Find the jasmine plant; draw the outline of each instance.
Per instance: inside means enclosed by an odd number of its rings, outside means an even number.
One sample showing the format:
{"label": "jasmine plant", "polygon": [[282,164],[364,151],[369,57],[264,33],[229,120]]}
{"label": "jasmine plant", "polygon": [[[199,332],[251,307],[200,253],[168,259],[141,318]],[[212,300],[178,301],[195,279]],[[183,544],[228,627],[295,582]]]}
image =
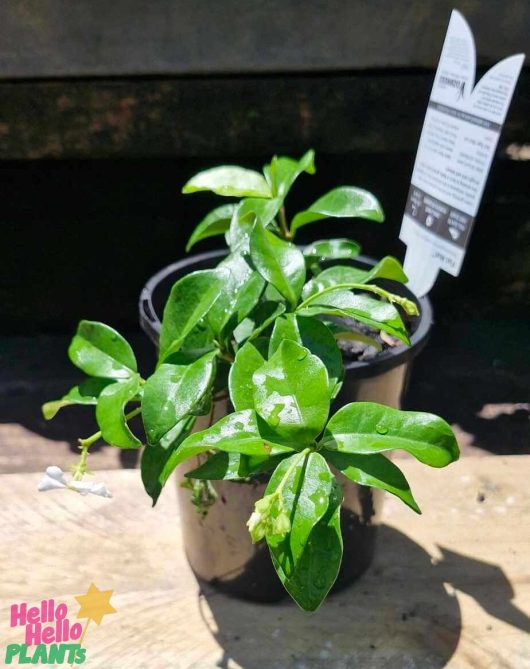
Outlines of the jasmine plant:
{"label": "jasmine plant", "polygon": [[[338,339],[368,336],[341,324],[348,318],[403,344],[411,344],[404,318],[418,315],[417,303],[379,286],[379,278],[401,283],[408,281],[398,260],[388,256],[368,271],[346,264],[361,252],[358,243],[346,238],[321,240],[301,249],[293,242],[300,228],[322,219],[361,218],[380,223],[384,218],[380,204],[372,194],[353,186],[336,187],[288,219],[284,202],[293,183],[302,173],[315,174],[314,153],[310,150],[299,160],[275,156],[262,172],[227,165],[200,172],[183,187],[183,194],[207,191],[238,200],[212,210],[193,231],[186,250],[210,236],[224,235],[229,251],[216,268],[193,272],[174,283],[163,312],[157,368],[146,379],[140,376],[132,347],[119,333],[104,323],[81,321],[68,351],[71,361],[89,377],[58,400],[43,405],[44,416],[50,420],[62,407],[74,404],[94,405],[99,432],[79,441],[80,459],[73,471],[73,482],[81,482],[86,474],[89,449],[99,439],[120,448],[144,448],[141,460],[142,481],[154,504],[170,476],[180,464],[194,457],[198,466],[186,474],[198,505],[215,501],[214,480],[248,481],[261,474],[269,477],[264,497],[257,502],[247,525],[253,542],[266,540],[276,572],[288,592],[304,610],[316,610],[337,578],[342,556],[340,513],[343,491],[336,473],[355,483],[380,488],[398,497],[415,512],[420,512],[404,474],[385,456],[390,450],[403,450],[430,467],[443,467],[459,458],[458,446],[449,424],[432,414],[398,410],[370,402],[351,402],[332,414],[330,408],[341,387],[344,371]],[[211,415],[214,400],[228,393],[233,411],[200,432],[192,432],[197,417]],[[143,431],[133,431],[128,422],[141,415]],[[55,481],[71,489],[54,469]]]}

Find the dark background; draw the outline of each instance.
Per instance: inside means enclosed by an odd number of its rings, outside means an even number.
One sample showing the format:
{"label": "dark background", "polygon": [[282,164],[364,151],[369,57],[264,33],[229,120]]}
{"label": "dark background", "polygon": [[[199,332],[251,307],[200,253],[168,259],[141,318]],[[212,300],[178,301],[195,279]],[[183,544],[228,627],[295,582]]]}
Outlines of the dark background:
{"label": "dark background", "polygon": [[[289,200],[291,211],[304,207],[328,189],[339,184],[359,185],[377,194],[388,216],[384,225],[329,220],[302,230],[301,241],[330,236],[350,236],[360,241],[367,255],[405,255],[398,235],[417,146],[434,73],[453,5],[467,17],[476,38],[479,76],[498,59],[529,48],[530,6],[525,0],[456,1],[383,0],[225,1],[114,0],[71,3],[67,0],[4,1],[0,6],[0,215],[2,242],[0,269],[0,421],[20,423],[51,437],[63,430],[43,424],[37,406],[45,395],[61,394],[75,374],[66,364],[65,346],[80,317],[104,321],[134,336],[146,365],[150,359],[149,343],[137,332],[137,298],[148,276],[181,256],[191,229],[219,200],[208,195],[182,196],[180,186],[197,170],[229,161],[258,169],[275,153],[299,156],[311,146],[317,153],[317,176],[300,178]],[[429,349],[417,363],[406,406],[439,412],[460,428],[461,443],[499,452],[529,452],[530,322],[530,163],[524,158],[524,143],[529,143],[530,71],[525,67],[514,96],[461,276],[456,280],[442,273],[432,295],[437,321]],[[216,247],[217,239],[205,241],[197,250]]]}

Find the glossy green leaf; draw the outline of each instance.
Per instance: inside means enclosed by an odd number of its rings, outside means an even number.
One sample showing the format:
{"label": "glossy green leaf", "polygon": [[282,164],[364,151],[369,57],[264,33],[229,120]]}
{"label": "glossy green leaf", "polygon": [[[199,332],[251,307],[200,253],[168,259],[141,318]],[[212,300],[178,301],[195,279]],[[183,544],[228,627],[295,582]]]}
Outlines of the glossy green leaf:
{"label": "glossy green leaf", "polygon": [[298,213],[293,219],[291,225],[291,233],[294,234],[300,227],[327,217],[336,217],[340,218],[349,217],[361,218],[379,222],[384,221],[384,214],[380,204],[374,195],[362,189],[349,186],[344,186],[333,189],[320,198],[305,211]]}
{"label": "glossy green leaf", "polygon": [[400,469],[383,455],[378,453],[371,455],[362,455],[333,451],[325,449],[321,452],[329,463],[344,474],[347,478],[356,483],[381,489],[394,494],[417,513],[421,512],[412,494],[409,484]]}
{"label": "glossy green leaf", "polygon": [[163,364],[158,367],[156,371],[147,381],[144,387],[142,403],[142,415],[147,438],[150,444],[156,444],[187,415],[195,411],[200,404],[212,385],[216,367],[215,362],[216,353],[212,352],[207,354],[192,364],[186,365]]}
{"label": "glossy green leaf", "polygon": [[264,173],[270,186],[272,193],[283,200],[286,196],[292,185],[298,176],[304,172],[313,175],[315,172],[314,157],[314,152],[311,148],[298,161],[288,157],[280,157],[274,156],[270,164],[264,167]]}
{"label": "glossy green leaf", "polygon": [[270,340],[268,355],[270,357],[275,353],[283,340],[288,339],[296,342],[305,347],[322,361],[327,369],[328,374],[330,397],[335,397],[340,388],[343,375],[343,369],[342,356],[335,339],[329,328],[321,321],[315,318],[298,316],[291,313],[277,318]]}
{"label": "glossy green leaf", "polygon": [[400,283],[408,283],[408,278],[404,271],[401,263],[395,258],[391,256],[387,256],[383,258],[369,271],[361,282],[364,283],[369,283],[376,279],[386,279],[396,281]]}
{"label": "glossy green leaf", "polygon": [[236,411],[240,411],[246,409],[254,409],[254,405],[253,394],[254,386],[252,378],[255,371],[261,367],[266,360],[268,345],[268,339],[262,338],[256,338],[255,340],[246,342],[238,351],[229,373],[229,390],[231,401]]}
{"label": "glossy green leaf", "polygon": [[236,166],[226,165],[199,172],[186,183],[181,192],[186,194],[201,191],[211,191],[221,196],[244,197],[256,197],[271,198],[270,188],[263,176],[258,172]]}
{"label": "glossy green leaf", "polygon": [[322,271],[305,284],[302,291],[302,299],[306,300],[310,297],[324,290],[329,288],[357,283],[358,284],[362,283],[367,273],[363,270],[354,267],[343,265],[337,265]]}
{"label": "glossy green leaf", "polygon": [[258,225],[254,227],[250,240],[250,253],[252,261],[257,271],[269,282],[294,306],[299,298],[305,278],[305,264],[303,254],[294,244],[283,240]]}
{"label": "glossy green leaf", "polygon": [[96,405],[98,397],[103,389],[113,381],[109,379],[89,378],[84,381],[80,384],[72,388],[60,399],[48,402],[42,405],[42,412],[45,420],[52,420],[61,408],[72,405]]}
{"label": "glossy green leaf", "polygon": [[216,349],[214,341],[214,334],[207,322],[206,318],[203,317],[192,329],[186,336],[182,342],[179,350],[165,356],[165,362],[169,364],[191,364],[207,353]]}
{"label": "glossy green leaf", "polygon": [[68,354],[72,363],[89,375],[99,377],[113,379],[126,379],[133,376],[137,370],[137,363],[132,349],[128,342],[114,329],[102,323],[84,320],[79,323],[77,331],[70,344]]}
{"label": "glossy green leaf", "polygon": [[171,440],[163,445],[151,446],[146,446],[143,451],[141,459],[141,475],[143,484],[146,491],[152,499],[154,507],[163,488],[163,484],[160,481],[160,476],[168,459],[181,443],[190,433],[195,421],[195,417],[188,417],[176,426],[172,432]]}
{"label": "glossy green leaf", "polygon": [[363,270],[357,267],[338,265],[324,270],[303,286],[302,297],[305,301],[309,296],[328,288],[339,285],[358,284],[367,284],[377,279],[387,279],[402,283],[406,283],[408,279],[403,270],[401,263],[396,259],[391,256],[387,256],[380,261],[373,267],[369,270]]}
{"label": "glossy green leaf", "polygon": [[253,374],[254,394],[254,404],[259,415],[279,434],[285,438],[306,445],[316,438],[323,428],[328,415],[330,398],[328,374],[322,361],[316,356],[311,354],[308,349],[290,340],[284,340],[270,359]]}
{"label": "glossy green leaf", "polygon": [[223,270],[200,270],[192,273],[182,278],[173,285],[170,295],[165,305],[160,336],[160,361],[164,361],[167,356],[179,350],[186,338],[197,324],[210,309],[218,298],[227,279],[227,272]]}
{"label": "glossy green leaf", "polygon": [[185,474],[186,478],[205,480],[236,480],[249,479],[253,477],[273,470],[283,458],[289,457],[289,453],[284,453],[274,456],[253,456],[243,455],[239,453],[232,453],[219,452],[209,456],[207,461],[194,470],[190,471]]}
{"label": "glossy green leaf", "polygon": [[361,454],[372,454],[392,450],[403,450],[409,453],[425,464],[435,467],[444,467],[459,458],[459,448],[451,427],[441,418],[432,414],[412,411],[402,411],[378,404],[367,402],[356,402],[342,407],[328,422],[322,442],[325,448],[342,452]]}
{"label": "glossy green leaf", "polygon": [[302,316],[328,315],[354,319],[376,329],[385,331],[407,344],[410,342],[405,326],[397,309],[391,304],[362,295],[355,294],[347,290],[338,289],[333,291],[322,293],[318,293],[312,296],[305,302],[301,304],[297,311]]}
{"label": "glossy green leaf", "polygon": [[292,446],[286,445],[285,440],[276,433],[252,410],[246,410],[233,413],[221,419],[209,428],[203,431],[190,435],[172,455],[167,462],[161,475],[161,482],[165,482],[176,466],[194,456],[212,449],[227,452],[238,452],[246,455],[261,456],[274,455],[294,450]]}
{"label": "glossy green leaf", "polygon": [[360,245],[355,241],[348,239],[337,239],[322,240],[314,242],[303,249],[304,256],[309,260],[314,260],[319,261],[329,259],[349,259],[357,257],[361,251]]}
{"label": "glossy green leaf", "polygon": [[227,276],[219,295],[207,314],[207,320],[214,334],[221,340],[226,327],[229,323],[233,328],[244,319],[257,304],[265,286],[265,281],[258,272],[254,271],[239,253],[232,253],[219,264],[218,268],[226,270]]}
{"label": "glossy green leaf", "polygon": [[266,301],[258,304],[252,311],[234,330],[233,334],[235,339],[239,344],[247,340],[254,340],[272,324],[276,318],[285,312],[286,308],[283,303],[272,301]]}
{"label": "glossy green leaf", "polygon": [[[232,253],[238,253],[242,255],[248,255],[250,252],[249,240],[253,229],[257,221],[257,217],[255,213],[242,210],[242,202],[236,210],[235,210],[231,220],[230,227],[225,236],[226,242]],[[267,199],[262,201],[269,202]]]}
{"label": "glossy green leaf", "polygon": [[238,204],[227,204],[219,207],[210,212],[195,228],[186,246],[186,251],[189,251],[198,241],[224,233],[229,229],[231,220],[234,212]]}
{"label": "glossy green leaf", "polygon": [[248,476],[248,463],[247,456],[232,452],[219,452],[210,456],[205,462],[195,469],[190,471],[185,474],[185,478],[204,480],[239,480]]}
{"label": "glossy green leaf", "polygon": [[[285,588],[301,608],[307,611],[315,611],[323,601],[336,579],[342,558],[342,539],[340,527],[340,507],[342,499],[342,492],[324,458],[319,453],[311,452],[301,459],[298,454],[285,459],[278,466],[272,476],[266,490],[267,496],[282,487],[283,509],[289,517],[291,529],[284,537],[272,535],[266,536],[274,566]],[[281,481],[287,476],[286,483]]]}
{"label": "glossy green leaf", "polygon": [[102,434],[102,438],[109,444],[123,448],[138,448],[143,444],[131,431],[125,418],[125,410],[128,403],[139,394],[140,386],[140,378],[137,374],[126,381],[109,384],[100,394],[96,408],[96,419]]}
{"label": "glossy green leaf", "polygon": [[[345,330],[345,326],[336,324],[326,323],[328,327],[333,332],[334,338],[338,341],[353,341],[361,343],[367,346],[371,346],[378,352],[383,350],[382,344],[376,339],[355,330]],[[331,327],[332,324],[335,327]]]}
{"label": "glossy green leaf", "polygon": [[239,217],[244,217],[249,214],[253,214],[256,216],[262,227],[267,227],[277,214],[282,202],[280,198],[265,199],[255,198],[246,198],[240,204],[238,212]]}

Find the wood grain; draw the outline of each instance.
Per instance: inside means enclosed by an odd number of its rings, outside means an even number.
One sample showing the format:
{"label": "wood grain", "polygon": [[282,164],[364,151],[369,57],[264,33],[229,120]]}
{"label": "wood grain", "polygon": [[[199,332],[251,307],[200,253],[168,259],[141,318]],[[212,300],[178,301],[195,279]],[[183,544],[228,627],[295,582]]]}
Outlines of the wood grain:
{"label": "wood grain", "polygon": [[217,667],[250,669],[377,668],[526,669],[530,666],[530,560],[530,495],[527,484],[530,456],[505,457],[467,458],[445,470],[428,470],[412,461],[400,462],[425,513],[419,517],[388,496],[375,564],[356,585],[330,598],[314,616],[302,613],[288,600],[279,605],[264,606],[229,599],[207,586],[201,592],[186,562],[181,545],[174,486],[169,486],[155,510],[150,508],[136,471],[99,472],[98,478],[105,481],[116,495],[112,500],[85,498],[63,491],[37,494],[35,474],[5,475],[0,478],[0,524],[3,540],[0,550],[0,634],[3,660],[5,644],[21,642],[20,630],[8,628],[9,605],[23,601],[34,603],[51,596],[76,610],[74,595],[84,593],[92,580],[100,589],[115,589],[112,603],[119,612],[104,619],[101,627],[91,626],[86,639],[87,668],[208,669]]}

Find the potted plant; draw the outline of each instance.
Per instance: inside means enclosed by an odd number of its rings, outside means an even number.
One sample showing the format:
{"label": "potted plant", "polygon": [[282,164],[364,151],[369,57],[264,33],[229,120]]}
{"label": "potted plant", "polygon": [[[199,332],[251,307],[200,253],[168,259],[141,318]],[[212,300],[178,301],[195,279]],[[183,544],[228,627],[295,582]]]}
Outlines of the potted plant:
{"label": "potted plant", "polygon": [[[316,610],[335,582],[345,584],[360,574],[370,562],[381,491],[391,492],[416,512],[420,511],[402,471],[386,456],[393,449],[404,450],[427,465],[442,468],[458,458],[458,447],[450,426],[438,416],[397,409],[407,360],[391,356],[405,355],[424,315],[430,325],[428,302],[421,303],[402,286],[407,280],[397,259],[385,258],[373,266],[357,262],[360,246],[348,239],[328,239],[300,249],[293,242],[298,228],[327,217],[359,217],[381,222],[384,214],[376,198],[360,188],[337,187],[287,221],[284,200],[296,178],[304,172],[314,174],[314,154],[310,150],[299,161],[275,156],[262,173],[227,165],[199,173],[184,186],[184,194],[206,190],[240,200],[215,209],[195,228],[187,249],[204,238],[224,234],[230,251],[210,254],[169,269],[141,298],[143,322],[160,349],[156,369],[146,380],[139,375],[133,349],[117,331],[102,323],[81,321],[69,349],[70,360],[90,377],[60,399],[43,406],[46,419],[68,404],[94,404],[100,432],[79,441],[81,455],[69,483],[58,468],[49,468],[40,489],[59,487],[107,495],[106,486],[86,480],[89,447],[100,439],[120,448],[144,448],[141,461],[142,481],[154,504],[172,473],[178,469],[185,547],[194,573],[235,594],[261,600],[273,600],[281,596],[281,584],[304,610]],[[402,367],[391,402],[358,401],[338,395],[344,380],[344,355],[352,341],[378,353],[372,361],[349,364],[350,390],[372,367],[380,376]],[[171,280],[158,335],[152,287],[167,282]],[[141,414],[143,429],[132,430],[128,422]],[[420,347],[426,336],[423,330],[413,346]]]}

